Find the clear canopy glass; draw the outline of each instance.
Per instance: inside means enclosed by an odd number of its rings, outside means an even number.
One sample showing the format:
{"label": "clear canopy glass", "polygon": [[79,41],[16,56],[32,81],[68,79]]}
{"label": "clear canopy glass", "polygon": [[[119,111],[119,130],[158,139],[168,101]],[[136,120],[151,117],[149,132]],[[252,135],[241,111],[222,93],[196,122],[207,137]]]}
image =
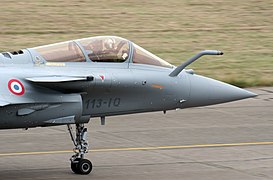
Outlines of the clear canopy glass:
{"label": "clear canopy glass", "polygon": [[38,47],[34,48],[46,61],[51,62],[84,62],[85,60],[84,54],[76,43],[72,41],[68,41],[70,42],[66,42],[54,44],[43,46]]}
{"label": "clear canopy glass", "polygon": [[133,53],[132,58],[132,62],[138,64],[144,64],[158,66],[162,67],[173,68],[173,65],[165,61],[153,54],[144,49],[136,44],[132,43],[132,52],[130,49],[130,41],[119,37],[111,36],[98,36],[94,37],[59,43],[33,48],[35,50],[48,62],[86,62],[84,52],[92,62],[104,62],[121,63],[129,60],[130,51]]}
{"label": "clear canopy glass", "polygon": [[169,63],[165,61],[153,54],[139,46],[135,44],[133,44],[134,48],[133,63],[145,64],[159,66],[164,67],[171,68],[174,66]]}
{"label": "clear canopy glass", "polygon": [[98,36],[100,37],[95,37],[84,39],[82,39],[78,41],[81,45],[85,51],[91,61],[96,62],[123,62],[127,60],[129,56],[129,41],[118,37],[114,37],[108,36],[110,37],[104,36]]}

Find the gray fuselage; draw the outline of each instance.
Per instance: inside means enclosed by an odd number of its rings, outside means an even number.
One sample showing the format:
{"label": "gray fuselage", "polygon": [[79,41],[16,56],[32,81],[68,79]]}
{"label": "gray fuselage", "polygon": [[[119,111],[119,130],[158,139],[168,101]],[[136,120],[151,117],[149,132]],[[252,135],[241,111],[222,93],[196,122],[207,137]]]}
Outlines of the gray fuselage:
{"label": "gray fuselage", "polygon": [[[185,108],[209,105],[227,102],[255,96],[255,94],[227,84],[208,78],[202,76],[196,75],[190,70],[184,70],[175,77],[168,76],[176,67],[169,68],[145,64],[132,63],[130,54],[128,60],[122,63],[108,62],[57,62],[50,63],[42,61],[38,58],[37,52],[31,49],[27,49],[18,54],[14,55],[10,53],[4,54],[0,54],[0,81],[1,85],[0,114],[0,129],[19,128],[25,128],[41,126],[48,126],[79,123],[87,123],[91,117],[99,117],[156,111],[165,111],[180,108]],[[15,95],[10,88],[10,81],[14,79],[19,80],[22,84],[24,88],[24,95]],[[77,79],[82,77],[91,77],[85,81]],[[15,84],[15,92],[18,87]],[[133,53],[132,48],[129,52]]]}

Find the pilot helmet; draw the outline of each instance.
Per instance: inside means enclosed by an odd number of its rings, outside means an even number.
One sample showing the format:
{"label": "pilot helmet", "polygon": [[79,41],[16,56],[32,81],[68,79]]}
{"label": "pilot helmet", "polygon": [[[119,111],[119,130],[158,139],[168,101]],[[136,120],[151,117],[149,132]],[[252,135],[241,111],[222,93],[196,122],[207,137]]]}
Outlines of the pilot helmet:
{"label": "pilot helmet", "polygon": [[104,41],[104,45],[105,49],[115,49],[115,40],[113,38],[109,38]]}

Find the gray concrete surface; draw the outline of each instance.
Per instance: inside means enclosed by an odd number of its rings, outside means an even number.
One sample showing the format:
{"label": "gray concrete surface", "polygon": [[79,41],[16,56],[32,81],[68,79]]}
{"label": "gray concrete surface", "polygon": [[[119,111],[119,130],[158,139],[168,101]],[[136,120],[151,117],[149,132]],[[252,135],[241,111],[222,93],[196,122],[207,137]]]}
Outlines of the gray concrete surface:
{"label": "gray concrete surface", "polygon": [[[93,161],[94,167],[92,174],[85,176],[76,175],[71,172],[69,160],[72,153],[56,153],[56,151],[71,150],[73,146],[65,126],[46,128],[37,128],[26,131],[20,130],[6,130],[0,131],[0,179],[74,179],[79,178],[83,180],[88,179],[116,179],[120,180],[135,179],[200,179],[204,180],[215,179],[248,179],[273,179],[273,145],[259,145],[260,142],[273,142],[273,88],[266,88],[250,89],[259,94],[257,98],[214,106],[173,111],[167,112],[166,116],[159,112],[125,116],[111,117],[107,119],[106,126],[100,126],[99,119],[94,119],[88,124],[89,132],[89,141],[92,149],[104,149],[138,147],[174,146],[191,145],[226,144],[253,142],[257,145],[233,146],[227,147],[219,145],[218,147],[184,148],[175,148],[154,150],[134,150],[120,151],[112,150],[105,152],[91,151],[86,157]],[[6,153],[30,152],[30,155],[19,155],[7,156]],[[45,154],[35,154],[31,152],[45,152]]]}

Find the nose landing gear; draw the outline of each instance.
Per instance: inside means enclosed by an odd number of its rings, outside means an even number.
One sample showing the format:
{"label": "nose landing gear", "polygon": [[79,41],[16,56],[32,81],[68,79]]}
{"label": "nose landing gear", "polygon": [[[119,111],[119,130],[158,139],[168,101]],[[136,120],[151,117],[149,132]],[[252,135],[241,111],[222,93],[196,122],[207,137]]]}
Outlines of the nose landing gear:
{"label": "nose landing gear", "polygon": [[84,124],[76,124],[76,137],[74,138],[71,125],[67,125],[68,127],[68,129],[71,139],[75,146],[74,150],[75,154],[71,157],[70,162],[71,160],[71,169],[74,173],[79,174],[85,175],[89,174],[92,170],[92,166],[93,168],[91,161],[84,159],[84,156],[87,152],[88,154],[88,149],[87,132],[87,128],[84,127]]}
{"label": "nose landing gear", "polygon": [[85,175],[89,174],[92,170],[92,165],[91,161],[90,161],[86,159],[76,159],[73,161],[71,161],[71,170],[76,174],[80,174]]}

